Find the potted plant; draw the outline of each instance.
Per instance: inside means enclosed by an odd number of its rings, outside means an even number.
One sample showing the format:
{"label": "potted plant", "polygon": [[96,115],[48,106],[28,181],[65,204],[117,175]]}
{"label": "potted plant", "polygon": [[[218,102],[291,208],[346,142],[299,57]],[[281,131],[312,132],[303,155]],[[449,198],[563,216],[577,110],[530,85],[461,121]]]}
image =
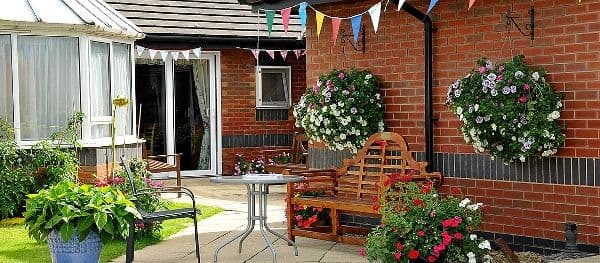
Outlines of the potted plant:
{"label": "potted plant", "polygon": [[123,238],[127,236],[130,222],[141,217],[137,211],[134,204],[119,190],[110,186],[98,187],[87,185],[78,185],[72,182],[62,181],[46,189],[42,189],[36,194],[29,194],[26,203],[25,222],[29,235],[39,241],[47,240],[53,262],[98,262],[103,242],[115,238]]}

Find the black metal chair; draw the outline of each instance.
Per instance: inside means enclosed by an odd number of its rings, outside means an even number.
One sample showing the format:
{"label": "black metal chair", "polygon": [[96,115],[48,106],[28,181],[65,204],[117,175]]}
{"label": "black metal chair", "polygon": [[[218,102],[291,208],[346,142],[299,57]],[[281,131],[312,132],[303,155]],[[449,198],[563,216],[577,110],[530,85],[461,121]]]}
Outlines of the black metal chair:
{"label": "black metal chair", "polygon": [[[143,195],[159,193],[174,193],[183,194],[191,198],[192,202],[192,207],[188,208],[168,210],[163,211],[149,212],[142,210],[138,205],[137,209],[140,213],[142,217],[141,222],[147,223],[171,219],[193,217],[195,232],[195,248],[197,260],[200,263],[199,239],[198,232],[197,220],[196,216],[202,213],[196,209],[194,193],[190,190],[184,187],[172,187],[137,189],[134,183],[134,177],[129,166],[127,159],[123,156],[121,156],[121,163],[127,174],[134,198]],[[126,262],[129,263],[133,262],[134,258],[135,228],[135,221],[130,223],[129,232],[129,236],[127,240],[126,257]],[[135,199],[133,201],[137,204]]]}

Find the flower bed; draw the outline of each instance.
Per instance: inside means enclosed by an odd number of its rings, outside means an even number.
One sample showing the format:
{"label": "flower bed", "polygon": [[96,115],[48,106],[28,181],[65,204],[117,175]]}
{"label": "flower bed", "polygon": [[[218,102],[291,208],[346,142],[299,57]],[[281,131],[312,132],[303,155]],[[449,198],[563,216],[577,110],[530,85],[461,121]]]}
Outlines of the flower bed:
{"label": "flower bed", "polygon": [[333,70],[320,76],[316,84],[308,88],[294,109],[294,115],[296,119],[296,126],[304,128],[308,139],[325,143],[327,147],[333,150],[342,150],[347,148],[355,153],[364,143],[371,134],[384,130],[383,113],[383,100],[379,92],[378,81],[368,71],[350,70]]}
{"label": "flower bed", "polygon": [[527,157],[549,156],[555,154],[564,141],[565,137],[556,121],[560,116],[560,111],[563,107],[560,94],[556,93],[545,79],[546,73],[544,69],[532,70],[523,61],[524,56],[516,56],[512,60],[496,65],[488,60],[482,59],[477,62],[479,66],[464,77],[455,81],[449,88],[446,105],[449,105],[462,123],[461,131],[467,143],[471,143],[477,152],[489,152],[491,156],[500,158],[507,162],[511,162],[515,160],[525,161]]}
{"label": "flower bed", "polygon": [[374,200],[374,209],[379,209],[382,215],[382,223],[369,234],[366,246],[366,255],[371,261],[386,262],[489,262],[491,258],[487,254],[487,250],[491,250],[489,241],[479,238],[474,232],[478,230],[483,216],[482,203],[473,203],[467,198],[460,200],[456,197],[450,196],[443,198],[438,195],[430,182],[420,183],[411,182],[411,176],[392,175],[384,184],[390,187],[386,191],[382,200]]}

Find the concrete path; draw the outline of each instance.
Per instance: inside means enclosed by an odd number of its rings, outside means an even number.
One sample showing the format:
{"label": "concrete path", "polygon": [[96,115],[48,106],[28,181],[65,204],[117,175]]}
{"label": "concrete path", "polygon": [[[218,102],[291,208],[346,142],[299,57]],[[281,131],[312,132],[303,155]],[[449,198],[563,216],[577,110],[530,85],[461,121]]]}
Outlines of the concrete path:
{"label": "concrete path", "polygon": [[[184,180],[184,184],[193,190],[197,197],[197,203],[204,205],[223,207],[225,211],[217,215],[199,222],[202,262],[213,262],[213,254],[216,248],[246,227],[247,221],[247,199],[245,187],[238,185],[210,184],[206,178]],[[366,258],[359,255],[361,247],[333,242],[297,237],[296,242],[298,249],[299,255],[295,257],[293,248],[276,236],[269,234],[268,236],[275,248],[278,262],[367,262]],[[196,262],[194,248],[193,225],[166,240],[155,245],[136,251],[135,262]],[[256,225],[255,229],[244,242],[242,252],[238,253],[238,240],[233,242],[219,252],[218,262],[272,262],[271,252]],[[268,217],[269,227],[279,233],[285,235],[286,230],[285,223],[284,204],[285,186],[272,186],[270,190],[268,210]],[[165,196],[165,198],[184,202],[184,198],[178,200],[173,196]],[[118,258],[113,262],[125,262],[125,257]]]}

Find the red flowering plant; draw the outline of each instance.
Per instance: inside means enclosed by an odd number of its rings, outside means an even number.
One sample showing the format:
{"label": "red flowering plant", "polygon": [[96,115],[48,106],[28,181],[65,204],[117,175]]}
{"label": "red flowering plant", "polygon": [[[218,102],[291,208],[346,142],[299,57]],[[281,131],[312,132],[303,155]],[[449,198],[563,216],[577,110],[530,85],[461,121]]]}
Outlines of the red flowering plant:
{"label": "red flowering plant", "polygon": [[370,261],[387,262],[463,262],[467,263],[482,262],[488,262],[492,259],[487,255],[490,245],[489,241],[479,238],[475,233],[479,228],[483,215],[481,203],[473,203],[467,198],[462,200],[454,196],[440,197],[430,181],[420,182],[411,181],[412,174],[404,175],[392,174],[385,183],[386,191],[380,200],[375,200],[373,206],[379,209],[382,216],[381,224],[368,235],[366,246],[366,255]]}
{"label": "red flowering plant", "polygon": [[[320,222],[327,224],[329,223],[329,209],[327,208],[299,205],[293,205],[294,219],[295,225],[301,228],[305,228],[312,227],[315,223]],[[301,182],[299,183],[295,183],[295,196],[318,196],[324,193],[321,191],[315,190],[311,190],[308,182]]]}
{"label": "red flowering plant", "polygon": [[271,159],[267,160],[270,165],[276,165],[287,164],[292,162],[292,158],[290,153],[284,152],[279,154],[278,154]]}

